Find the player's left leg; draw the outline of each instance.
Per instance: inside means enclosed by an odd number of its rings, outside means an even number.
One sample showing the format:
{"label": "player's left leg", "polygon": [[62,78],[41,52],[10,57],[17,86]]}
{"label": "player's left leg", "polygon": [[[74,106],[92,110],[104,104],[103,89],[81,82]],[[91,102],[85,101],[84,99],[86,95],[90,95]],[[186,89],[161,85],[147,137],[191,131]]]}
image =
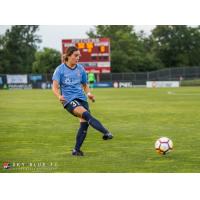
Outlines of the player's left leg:
{"label": "player's left leg", "polygon": [[78,116],[78,117],[83,119],[87,121],[89,125],[90,125],[95,129],[102,133],[103,133],[103,139],[105,140],[114,138],[113,137],[113,135],[102,125],[100,121],[99,121],[90,114],[84,107],[80,106],[78,107],[76,107],[73,111],[74,115]]}

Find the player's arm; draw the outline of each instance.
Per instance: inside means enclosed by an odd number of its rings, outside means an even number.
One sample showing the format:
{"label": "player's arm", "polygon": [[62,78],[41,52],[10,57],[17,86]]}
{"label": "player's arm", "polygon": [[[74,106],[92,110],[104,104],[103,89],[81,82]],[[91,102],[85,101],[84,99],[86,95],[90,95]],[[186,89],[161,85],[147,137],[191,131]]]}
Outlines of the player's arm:
{"label": "player's arm", "polygon": [[95,96],[92,94],[91,93],[90,89],[88,85],[89,84],[82,84],[83,89],[86,94],[87,94],[88,98],[94,102],[95,100]]}
{"label": "player's arm", "polygon": [[59,83],[55,80],[53,80],[53,84],[52,88],[53,92],[55,95],[61,102],[62,104],[65,100],[66,101],[62,95],[60,95],[60,89],[59,91],[60,86],[59,88]]}

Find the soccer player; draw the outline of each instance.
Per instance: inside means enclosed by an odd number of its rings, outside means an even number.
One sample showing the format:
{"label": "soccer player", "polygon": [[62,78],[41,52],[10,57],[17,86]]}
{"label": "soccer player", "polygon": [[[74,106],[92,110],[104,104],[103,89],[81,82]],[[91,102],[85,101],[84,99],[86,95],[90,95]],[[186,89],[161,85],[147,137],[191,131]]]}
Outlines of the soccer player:
{"label": "soccer player", "polygon": [[80,55],[80,51],[76,47],[72,46],[68,48],[66,53],[64,56],[64,62],[56,68],[52,78],[53,82],[53,91],[56,96],[63,105],[64,108],[73,115],[79,118],[80,122],[80,127],[77,133],[76,139],[76,143],[74,148],[72,151],[72,155],[77,156],[84,156],[83,152],[81,151],[81,147],[85,139],[89,125],[103,134],[103,140],[113,139],[113,135],[94,117],[90,113],[89,106],[87,101],[87,97],[94,102],[95,96],[91,93],[87,83],[87,76],[84,68],[78,63]]}
{"label": "soccer player", "polygon": [[88,78],[89,86],[92,90],[93,89],[95,81],[96,81],[94,73],[91,72],[91,70],[88,74]]}

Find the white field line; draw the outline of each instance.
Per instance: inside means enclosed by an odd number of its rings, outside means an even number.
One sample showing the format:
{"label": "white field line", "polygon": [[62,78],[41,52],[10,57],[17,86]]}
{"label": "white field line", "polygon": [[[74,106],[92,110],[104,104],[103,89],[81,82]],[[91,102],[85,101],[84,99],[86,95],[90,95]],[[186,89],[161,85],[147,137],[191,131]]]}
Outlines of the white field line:
{"label": "white field line", "polygon": [[167,94],[169,95],[173,95],[186,96],[200,96],[200,92],[199,94],[187,93],[180,94],[179,92],[179,94],[174,92],[168,91]]}

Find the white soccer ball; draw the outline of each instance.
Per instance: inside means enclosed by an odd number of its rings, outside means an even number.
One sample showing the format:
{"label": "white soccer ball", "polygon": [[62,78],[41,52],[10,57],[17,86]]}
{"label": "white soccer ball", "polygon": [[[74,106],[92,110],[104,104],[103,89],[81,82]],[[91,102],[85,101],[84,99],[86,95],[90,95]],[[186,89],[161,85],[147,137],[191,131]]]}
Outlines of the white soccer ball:
{"label": "white soccer ball", "polygon": [[173,144],[172,140],[166,137],[162,137],[160,138],[155,142],[155,146],[156,152],[157,152],[162,155],[166,155],[165,154],[170,152],[173,148]]}

